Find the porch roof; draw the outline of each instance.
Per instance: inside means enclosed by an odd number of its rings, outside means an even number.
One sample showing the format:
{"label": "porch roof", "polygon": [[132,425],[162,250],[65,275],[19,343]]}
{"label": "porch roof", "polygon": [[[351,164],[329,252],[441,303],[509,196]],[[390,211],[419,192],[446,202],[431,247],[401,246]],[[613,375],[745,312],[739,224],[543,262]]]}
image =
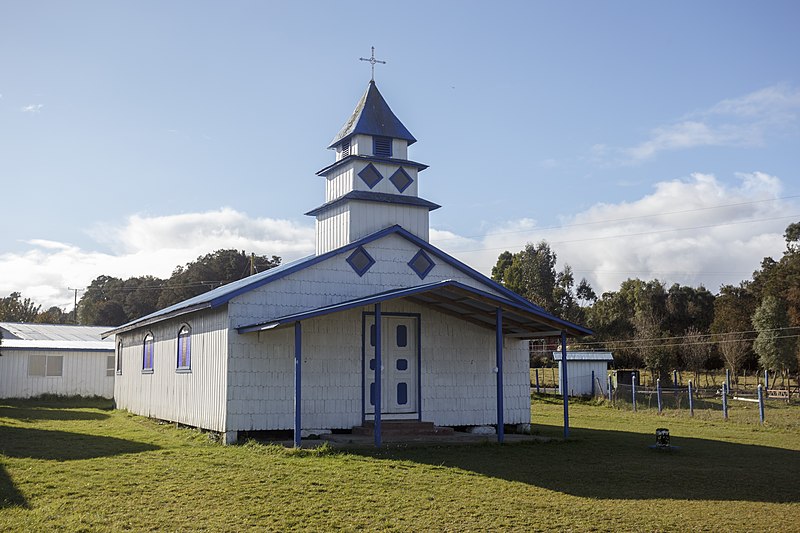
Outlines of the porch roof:
{"label": "porch roof", "polygon": [[494,330],[496,322],[496,308],[501,308],[503,312],[503,335],[521,338],[532,338],[559,335],[563,329],[570,336],[583,336],[592,335],[592,331],[558,318],[532,306],[526,306],[453,280],[446,280],[437,282],[408,288],[396,289],[360,298],[279,317],[258,323],[240,326],[236,328],[240,334],[274,329],[308,319],[363,306],[401,298],[433,308],[440,312],[451,315],[483,327]]}

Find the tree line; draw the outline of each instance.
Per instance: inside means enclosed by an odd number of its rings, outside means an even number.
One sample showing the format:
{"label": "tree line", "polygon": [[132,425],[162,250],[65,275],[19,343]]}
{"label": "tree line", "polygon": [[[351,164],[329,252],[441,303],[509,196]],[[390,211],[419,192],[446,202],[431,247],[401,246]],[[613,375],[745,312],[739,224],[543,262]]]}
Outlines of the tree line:
{"label": "tree line", "polygon": [[[672,369],[682,369],[694,373],[696,379],[702,371],[726,366],[737,377],[743,369],[766,369],[778,373],[785,379],[800,368],[800,222],[788,225],[785,234],[786,248],[780,260],[766,257],[750,279],[735,285],[723,285],[716,296],[702,286],[667,285],[658,279],[644,280],[633,278],[625,280],[616,291],[608,291],[598,297],[585,278],[576,284],[572,269],[566,264],[560,272],[555,269],[557,257],[546,241],[528,245],[518,253],[502,252],[492,270],[493,279],[559,317],[588,326],[595,334],[587,342],[573,344],[573,349],[600,349],[613,351],[616,367],[645,367],[654,376],[669,382]],[[542,357],[549,357],[549,350],[542,350]]]}
{"label": "tree line", "polygon": [[0,321],[13,322],[118,326],[225,284],[247,277],[251,271],[260,272],[280,265],[281,257],[257,255],[231,249],[222,249],[199,257],[185,265],[176,267],[169,278],[163,279],[152,276],[141,276],[124,279],[105,275],[101,275],[94,279],[82,295],[77,306],[77,313],[68,313],[55,306],[44,311],[29,298],[23,298],[19,292],[14,292],[4,298],[0,298]]}
{"label": "tree line", "polygon": [[[697,376],[704,370],[726,366],[737,377],[742,369],[767,369],[787,377],[800,367],[800,228],[799,222],[788,225],[785,233],[786,249],[779,261],[766,256],[751,278],[736,285],[723,285],[716,296],[703,286],[667,285],[659,280],[626,279],[617,290],[597,295],[585,278],[577,282],[569,264],[556,271],[557,256],[546,241],[528,245],[516,254],[506,251],[500,254],[491,274],[493,279],[557,316],[590,327],[595,336],[572,346],[577,349],[601,349],[613,351],[616,367],[645,367],[655,376],[668,380],[672,369],[688,370]],[[175,269],[167,280],[148,275],[124,279],[102,275],[93,280],[78,302],[77,313],[66,313],[56,306],[45,310],[17,292],[0,299],[0,321],[117,326],[249,275],[252,266],[258,272],[280,265],[281,257],[257,255],[229,249],[212,252]]]}

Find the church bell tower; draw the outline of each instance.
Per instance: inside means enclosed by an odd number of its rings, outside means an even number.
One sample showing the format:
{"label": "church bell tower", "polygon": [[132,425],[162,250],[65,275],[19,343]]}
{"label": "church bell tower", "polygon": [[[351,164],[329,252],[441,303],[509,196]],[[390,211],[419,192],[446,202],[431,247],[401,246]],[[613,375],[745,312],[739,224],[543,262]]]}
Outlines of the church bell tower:
{"label": "church bell tower", "polygon": [[319,255],[346,245],[387,227],[397,225],[428,242],[429,236],[429,212],[441,206],[418,197],[418,175],[428,166],[408,159],[408,147],[417,141],[390,109],[377,87],[373,78],[356,106],[355,110],[327,148],[335,150],[335,162],[316,173],[326,180],[325,204],[305,214],[316,217],[316,253]]}

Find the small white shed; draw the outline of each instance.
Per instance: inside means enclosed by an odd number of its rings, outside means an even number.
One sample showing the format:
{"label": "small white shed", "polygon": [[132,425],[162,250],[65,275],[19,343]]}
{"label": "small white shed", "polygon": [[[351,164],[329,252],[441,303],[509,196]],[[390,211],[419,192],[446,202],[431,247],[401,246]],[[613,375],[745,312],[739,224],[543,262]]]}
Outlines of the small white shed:
{"label": "small white shed", "polygon": [[113,397],[114,385],[114,340],[103,341],[99,335],[109,328],[88,326],[14,323],[0,322],[1,341],[0,348],[0,398],[26,398],[38,396],[43,394]]}
{"label": "small white shed", "polygon": [[[570,396],[586,396],[594,394],[606,394],[608,364],[614,360],[611,352],[587,352],[567,351],[567,388]],[[558,362],[559,376],[562,376],[562,352],[553,352],[553,359]],[[561,386],[561,380],[559,380],[559,394],[563,394]]]}

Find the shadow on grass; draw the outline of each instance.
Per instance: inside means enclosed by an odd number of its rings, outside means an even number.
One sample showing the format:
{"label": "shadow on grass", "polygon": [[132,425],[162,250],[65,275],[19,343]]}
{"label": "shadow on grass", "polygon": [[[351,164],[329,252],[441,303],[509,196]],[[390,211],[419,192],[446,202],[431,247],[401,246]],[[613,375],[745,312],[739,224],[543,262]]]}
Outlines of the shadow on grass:
{"label": "shadow on grass", "polygon": [[[654,441],[654,436],[630,432],[583,429],[572,429],[570,440],[506,445],[442,446],[352,450],[348,452],[388,460],[407,460],[438,467],[451,467],[506,480],[523,483],[575,496],[602,499],[646,500],[651,499],[770,502],[779,503],[800,501],[800,486],[795,482],[800,476],[800,451],[694,438],[673,438],[672,443],[681,448],[677,451],[661,452],[648,448]],[[561,427],[536,425],[546,435],[559,435]]]}
{"label": "shadow on grass", "polygon": [[2,464],[0,464],[0,509],[11,507],[19,507],[28,508],[30,507],[26,499],[18,490],[8,474]]}
{"label": "shadow on grass", "polygon": [[39,459],[60,461],[84,459],[103,457],[156,450],[159,446],[111,437],[60,431],[0,426],[0,453],[6,457]]}
{"label": "shadow on grass", "polygon": [[4,407],[0,406],[0,418],[12,418],[22,421],[45,420],[102,420],[106,419],[110,416],[104,413],[87,411],[76,409],[66,409],[46,408]]}
{"label": "shadow on grass", "polygon": [[[62,461],[94,458],[156,450],[158,446],[118,438],[50,430],[0,426],[0,456],[15,458],[25,458]],[[0,463],[0,509],[14,506],[29,507],[28,503],[6,471]]]}

